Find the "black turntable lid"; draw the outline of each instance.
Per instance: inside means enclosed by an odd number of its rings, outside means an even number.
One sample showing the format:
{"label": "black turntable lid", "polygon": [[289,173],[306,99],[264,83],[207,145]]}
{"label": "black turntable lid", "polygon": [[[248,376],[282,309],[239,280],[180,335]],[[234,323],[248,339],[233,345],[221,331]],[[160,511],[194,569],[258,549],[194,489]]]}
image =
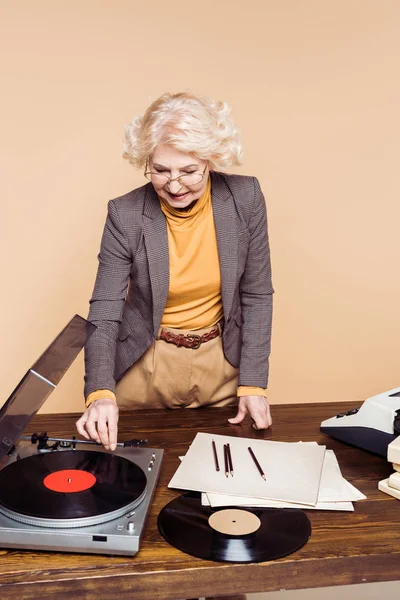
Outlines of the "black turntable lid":
{"label": "black turntable lid", "polygon": [[92,334],[96,327],[78,315],[75,315],[25,375],[0,410],[0,461],[11,449],[26,426],[42,405],[61,379],[83,347],[86,341]]}

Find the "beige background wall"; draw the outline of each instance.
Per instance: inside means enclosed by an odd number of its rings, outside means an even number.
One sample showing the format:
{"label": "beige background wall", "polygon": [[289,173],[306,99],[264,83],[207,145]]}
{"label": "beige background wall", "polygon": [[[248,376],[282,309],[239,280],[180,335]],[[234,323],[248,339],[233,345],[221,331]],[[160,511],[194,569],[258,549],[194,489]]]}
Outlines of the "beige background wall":
{"label": "beige background wall", "polygon": [[[272,403],[342,400],[360,401],[368,396],[400,385],[399,265],[400,261],[400,178],[398,164],[400,145],[400,1],[392,0],[208,0],[192,3],[182,0],[144,2],[136,0],[17,0],[0,2],[1,112],[1,196],[3,224],[0,245],[2,288],[0,303],[2,338],[0,359],[2,404],[26,370],[74,313],[87,314],[107,200],[142,184],[144,178],[121,158],[123,125],[164,91],[190,90],[229,101],[244,138],[245,156],[241,173],[258,175],[267,198],[274,277],[276,291],[270,393]],[[47,412],[81,410],[83,362],[81,356],[43,408]]]}

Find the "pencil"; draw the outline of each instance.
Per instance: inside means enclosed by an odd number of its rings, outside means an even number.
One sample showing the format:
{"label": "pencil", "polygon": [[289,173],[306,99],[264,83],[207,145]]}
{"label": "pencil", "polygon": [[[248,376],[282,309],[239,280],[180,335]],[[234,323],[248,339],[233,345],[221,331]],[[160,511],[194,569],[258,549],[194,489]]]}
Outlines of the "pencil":
{"label": "pencil", "polygon": [[227,450],[228,462],[229,470],[232,477],[234,475],[232,459],[230,447],[230,445],[231,444],[227,443]]}
{"label": "pencil", "polygon": [[228,445],[224,444],[224,456],[225,474],[227,478],[229,474],[229,466],[228,451],[227,446]]}
{"label": "pencil", "polygon": [[215,442],[216,441],[212,440],[212,446],[214,458],[215,466],[216,471],[220,471],[220,469],[218,459]]}
{"label": "pencil", "polygon": [[249,452],[260,474],[263,479],[266,480],[266,477],[251,447],[248,447]]}

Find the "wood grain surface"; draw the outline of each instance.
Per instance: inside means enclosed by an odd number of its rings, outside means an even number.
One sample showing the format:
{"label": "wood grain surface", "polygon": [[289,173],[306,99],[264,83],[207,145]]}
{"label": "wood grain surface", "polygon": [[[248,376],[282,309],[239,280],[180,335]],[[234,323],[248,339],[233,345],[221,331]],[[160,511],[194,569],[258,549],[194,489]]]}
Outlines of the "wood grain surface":
{"label": "wood grain surface", "polygon": [[[335,441],[319,432],[320,421],[358,405],[350,403],[323,403],[325,404],[283,405],[273,407],[273,425],[271,429],[259,432],[253,430],[249,420],[240,426],[231,426],[226,420],[236,412],[233,407],[215,409],[139,411],[123,413],[120,418],[119,441],[145,436],[150,447],[164,448],[165,452],[161,474],[141,544],[140,552],[134,557],[124,557],[13,550],[0,550],[0,598],[5,600],[42,598],[56,600],[67,598],[91,600],[124,599],[137,600],[177,599],[370,582],[400,580],[400,502],[378,491],[377,482],[392,473],[391,465],[382,458]],[[355,513],[306,510],[312,525],[312,536],[306,545],[292,555],[271,562],[252,564],[217,563],[189,556],[170,546],[159,534],[156,523],[158,514],[163,506],[182,492],[166,488],[179,463],[179,456],[184,454],[198,431],[280,441],[316,441],[335,451],[344,476],[367,496],[367,500],[355,503]],[[76,433],[74,425],[78,415],[40,415],[33,419],[27,432],[45,431],[54,436],[70,436]]]}

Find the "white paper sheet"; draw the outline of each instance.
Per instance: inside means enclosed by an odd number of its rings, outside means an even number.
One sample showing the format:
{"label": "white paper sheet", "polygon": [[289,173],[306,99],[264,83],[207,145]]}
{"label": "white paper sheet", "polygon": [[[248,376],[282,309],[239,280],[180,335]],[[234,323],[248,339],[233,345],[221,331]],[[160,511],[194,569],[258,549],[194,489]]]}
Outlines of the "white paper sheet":
{"label": "white paper sheet", "polygon": [[318,502],[332,502],[355,501],[367,498],[362,494],[351,484],[344,479],[341,473],[339,465],[336,456],[332,450],[326,450],[323,468],[323,472],[321,478],[321,483],[318,498]]}
{"label": "white paper sheet", "polygon": [[332,450],[326,450],[324,460],[317,504],[313,507],[300,504],[267,500],[261,500],[257,498],[245,497],[235,497],[210,493],[202,493],[202,504],[217,507],[235,505],[235,506],[272,507],[284,508],[288,507],[295,508],[314,508],[320,510],[334,510],[353,511],[354,508],[351,502],[367,498],[351,484],[343,478],[340,469],[336,456]]}
{"label": "white paper sheet", "polygon": [[[168,487],[210,493],[234,496],[244,496],[253,498],[277,500],[315,506],[318,496],[325,451],[325,447],[314,444],[277,442],[202,433],[198,433],[191,445],[183,461],[169,483]],[[224,471],[223,446],[226,442],[230,445],[235,476],[226,477]],[[266,482],[260,475],[248,451],[250,445],[266,476]],[[215,467],[211,440],[215,441],[221,470],[217,472]]]}
{"label": "white paper sheet", "polygon": [[[254,499],[250,504],[241,503],[242,498],[240,498],[238,503],[235,501],[239,498],[235,498],[234,506],[244,508],[298,508],[304,510],[325,510],[344,511],[351,512],[355,510],[352,502],[334,502],[330,503],[326,502],[317,503],[315,506],[300,504],[268,500],[264,500]],[[219,498],[223,498],[223,501],[212,505],[211,504],[206,493],[201,493],[201,502],[203,506],[211,506],[214,508],[229,506],[233,503],[228,502],[228,496],[219,496]]]}

